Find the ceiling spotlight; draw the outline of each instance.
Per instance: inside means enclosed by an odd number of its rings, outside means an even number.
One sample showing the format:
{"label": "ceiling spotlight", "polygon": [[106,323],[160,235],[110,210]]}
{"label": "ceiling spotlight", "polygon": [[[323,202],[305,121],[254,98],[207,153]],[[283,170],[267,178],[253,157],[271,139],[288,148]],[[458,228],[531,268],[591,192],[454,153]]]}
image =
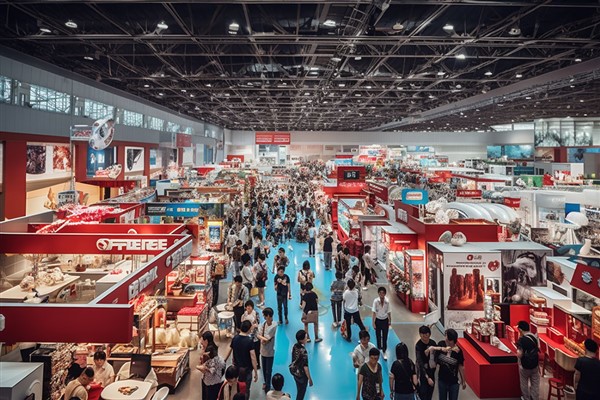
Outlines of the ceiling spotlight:
{"label": "ceiling spotlight", "polygon": [[93,57],[89,56],[85,56],[83,57],[85,60],[92,61],[95,59]]}
{"label": "ceiling spotlight", "polygon": [[454,26],[451,24],[447,23],[443,26],[443,30],[447,32],[453,32],[454,30]]}
{"label": "ceiling spotlight", "polygon": [[212,84],[208,83],[204,85],[207,87],[212,87]]}
{"label": "ceiling spotlight", "polygon": [[181,89],[181,92],[185,93],[188,91],[185,89]]}
{"label": "ceiling spotlight", "polygon": [[45,33],[51,33],[51,30],[49,28],[41,27],[40,30],[40,32]]}
{"label": "ceiling spotlight", "polygon": [[164,93],[161,92],[157,94],[160,96],[164,96]]}
{"label": "ceiling spotlight", "polygon": [[148,84],[144,84],[144,88],[148,88],[151,86]]}
{"label": "ceiling spotlight", "polygon": [[240,27],[238,23],[234,22],[231,22],[228,29],[228,33],[232,35],[236,35],[238,32]]}
{"label": "ceiling spotlight", "polygon": [[437,74],[437,76],[444,76],[445,74],[445,72],[443,71],[438,71]]}
{"label": "ceiling spotlight", "polygon": [[347,86],[343,83],[339,83],[338,86],[340,87],[344,87]]}
{"label": "ceiling spotlight", "polygon": [[464,60],[466,59],[466,55],[462,53],[460,53],[455,55],[455,58],[459,60]]}
{"label": "ceiling spotlight", "polygon": [[164,20],[160,22],[159,22],[156,27],[160,30],[165,30],[169,28],[170,27],[166,24]]}
{"label": "ceiling spotlight", "polygon": [[404,30],[405,27],[404,26],[402,23],[398,21],[392,27],[392,29],[396,31],[400,31]]}
{"label": "ceiling spotlight", "polygon": [[194,98],[196,96],[194,94],[190,94],[190,98]]}
{"label": "ceiling spotlight", "polygon": [[521,35],[521,29],[516,25],[509,29],[508,34],[511,36],[517,36]]}
{"label": "ceiling spotlight", "polygon": [[65,21],[65,26],[71,28],[76,29],[78,27],[77,23],[73,22],[75,21],[69,20],[66,23]]}
{"label": "ceiling spotlight", "polygon": [[338,62],[342,61],[342,58],[338,56],[333,56],[331,59],[331,61],[336,62]]}
{"label": "ceiling spotlight", "polygon": [[455,88],[456,86],[456,89],[461,89],[462,87],[462,85],[460,84],[456,84]]}
{"label": "ceiling spotlight", "polygon": [[361,94],[359,93],[355,93],[356,98],[357,97],[361,97]]}
{"label": "ceiling spotlight", "polygon": [[582,62],[582,59],[580,58],[575,58],[575,60],[573,61],[578,62]]}
{"label": "ceiling spotlight", "polygon": [[492,76],[493,74],[492,72],[488,70],[489,71],[487,71],[483,74],[486,76]]}
{"label": "ceiling spotlight", "polygon": [[518,73],[514,76],[517,78],[521,78],[524,76],[520,73]]}
{"label": "ceiling spotlight", "polygon": [[331,19],[328,19],[322,24],[327,27],[331,27],[333,28],[337,26],[336,21],[335,21]]}

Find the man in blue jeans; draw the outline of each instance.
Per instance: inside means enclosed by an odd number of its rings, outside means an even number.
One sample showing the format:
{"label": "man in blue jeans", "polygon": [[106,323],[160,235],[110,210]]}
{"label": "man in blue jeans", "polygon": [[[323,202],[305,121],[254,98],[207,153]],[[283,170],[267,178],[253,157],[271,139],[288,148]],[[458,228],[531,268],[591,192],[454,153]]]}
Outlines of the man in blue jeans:
{"label": "man in blue jeans", "polygon": [[440,341],[437,346],[433,348],[436,352],[436,361],[439,366],[438,381],[438,386],[439,400],[457,400],[459,395],[460,386],[466,390],[466,385],[464,371],[464,356],[460,348],[457,346],[458,334],[454,329],[447,329],[445,333],[445,341]]}
{"label": "man in blue jeans", "polygon": [[264,380],[263,389],[267,393],[270,389],[272,370],[274,359],[274,354],[275,336],[278,324],[273,321],[273,316],[274,312],[272,308],[268,307],[263,310],[263,315],[265,320],[258,328],[257,333],[257,337],[261,342],[261,346],[260,351],[263,376]]}

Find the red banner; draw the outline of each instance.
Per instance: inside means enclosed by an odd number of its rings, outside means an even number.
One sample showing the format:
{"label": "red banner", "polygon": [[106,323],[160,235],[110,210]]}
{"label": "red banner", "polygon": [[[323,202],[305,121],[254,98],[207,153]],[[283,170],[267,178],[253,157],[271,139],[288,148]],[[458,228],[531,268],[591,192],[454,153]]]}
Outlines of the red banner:
{"label": "red banner", "polygon": [[35,235],[35,240],[30,233],[0,233],[0,253],[35,254],[123,254],[158,255],[170,247],[177,241],[183,239],[186,235],[158,235],[126,234],[102,234],[60,233]]}
{"label": "red banner", "polygon": [[255,132],[255,144],[266,144],[285,145],[289,145],[291,142],[291,134],[284,132]]}
{"label": "red banner", "polygon": [[480,190],[456,190],[456,195],[457,197],[470,198],[481,198],[482,196],[482,191]]}
{"label": "red banner", "polygon": [[515,208],[519,208],[521,199],[519,198],[513,198],[505,197],[503,200],[503,204],[509,207]]}
{"label": "red banner", "polygon": [[176,146],[179,148],[188,147],[192,147],[192,138],[190,134],[177,133],[176,138]]}

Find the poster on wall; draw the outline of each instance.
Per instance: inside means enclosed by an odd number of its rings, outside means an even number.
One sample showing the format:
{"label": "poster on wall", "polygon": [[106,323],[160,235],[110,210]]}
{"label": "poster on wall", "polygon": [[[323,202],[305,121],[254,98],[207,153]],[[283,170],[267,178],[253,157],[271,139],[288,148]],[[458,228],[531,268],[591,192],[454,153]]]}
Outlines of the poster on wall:
{"label": "poster on wall", "polygon": [[223,221],[208,221],[208,227],[207,231],[208,239],[208,248],[213,251],[220,251],[222,246],[222,231]]}
{"label": "poster on wall", "polygon": [[487,146],[487,158],[490,159],[494,159],[501,158],[502,156],[502,146],[497,145],[493,145],[491,146]]}
{"label": "poster on wall", "polygon": [[88,148],[87,160],[86,164],[86,173],[88,177],[102,176],[104,171],[106,171],[116,163],[116,149],[111,147],[101,150],[95,150],[91,148]]}
{"label": "poster on wall", "polygon": [[551,251],[511,250],[502,250],[502,257],[503,294],[502,299],[503,302],[528,303],[532,286],[547,286],[546,263],[546,257],[551,255]]}
{"label": "poster on wall", "polygon": [[154,168],[162,166],[161,165],[161,157],[158,149],[149,149],[149,162],[150,168]]}
{"label": "poster on wall", "polygon": [[445,295],[444,314],[444,327],[460,330],[466,330],[471,324],[473,319],[483,317],[484,294],[500,296],[501,285],[500,252],[480,252],[476,253],[444,253],[444,291]]}
{"label": "poster on wall", "polygon": [[444,271],[444,260],[443,253],[439,250],[431,246],[428,246],[428,263],[429,269],[428,274],[428,280],[429,284],[428,291],[428,297],[429,301],[437,307],[438,305],[439,290],[438,285],[438,274],[437,270]]}
{"label": "poster on wall", "polygon": [[144,170],[144,148],[140,147],[125,147],[126,164],[126,168],[125,172],[139,172]]}
{"label": "poster on wall", "polygon": [[534,159],[534,149],[532,145],[505,145],[504,148],[504,154],[510,159]]}
{"label": "poster on wall", "polygon": [[600,153],[600,148],[567,148],[567,152],[568,162],[571,163],[583,163],[584,161],[584,154],[589,153]]}
{"label": "poster on wall", "polygon": [[26,171],[28,180],[35,179],[48,179],[68,177],[71,170],[71,153],[69,145],[56,144],[34,143],[27,143]]}

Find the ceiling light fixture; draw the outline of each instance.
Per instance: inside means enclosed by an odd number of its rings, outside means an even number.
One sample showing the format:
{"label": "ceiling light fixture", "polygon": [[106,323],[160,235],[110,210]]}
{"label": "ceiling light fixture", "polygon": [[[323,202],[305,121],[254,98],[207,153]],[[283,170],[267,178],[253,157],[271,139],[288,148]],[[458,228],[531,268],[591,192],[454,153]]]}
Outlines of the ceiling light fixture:
{"label": "ceiling light fixture", "polygon": [[575,58],[575,60],[573,61],[578,62],[582,62],[582,59],[580,58]]}
{"label": "ceiling light fixture", "polygon": [[329,27],[336,27],[337,24],[336,21],[335,21],[331,19],[327,19],[323,24],[324,26]]}
{"label": "ceiling light fixture", "polygon": [[509,29],[508,34],[511,36],[520,36],[521,34],[521,30],[516,24]]}
{"label": "ceiling light fixture", "polygon": [[438,71],[437,74],[437,76],[444,76],[446,73],[443,71]]}
{"label": "ceiling light fixture", "polygon": [[451,24],[447,23],[443,26],[443,30],[447,32],[453,32],[454,30],[454,26]]}
{"label": "ceiling light fixture", "polygon": [[493,74],[492,72],[488,70],[489,71],[487,71],[483,74],[486,76],[492,76]]}
{"label": "ceiling light fixture", "polygon": [[78,27],[77,23],[73,22],[75,21],[69,20],[66,23],[65,21],[65,26],[70,28],[75,29]]}
{"label": "ceiling light fixture", "polygon": [[157,94],[160,96],[164,96],[164,93],[161,92]]}
{"label": "ceiling light fixture", "polygon": [[159,22],[156,27],[160,30],[165,30],[169,28],[170,27],[166,24],[164,20],[160,22]]}
{"label": "ceiling light fixture", "polygon": [[520,73],[518,73],[514,76],[517,78],[521,78],[524,76]]}
{"label": "ceiling light fixture", "polygon": [[338,62],[342,61],[342,58],[338,56],[333,56],[331,59],[331,61],[336,62]]}
{"label": "ceiling light fixture", "polygon": [[40,30],[40,32],[47,33],[51,33],[51,30],[49,28],[41,27]]}
{"label": "ceiling light fixture", "polygon": [[232,35],[236,35],[238,32],[240,27],[238,23],[236,22],[232,22],[231,24],[230,22],[228,29],[228,33]]}
{"label": "ceiling light fixture", "polygon": [[148,84],[144,84],[144,88],[148,88],[151,86]]}
{"label": "ceiling light fixture", "polygon": [[455,58],[459,60],[464,60],[466,59],[466,55],[462,53],[460,53],[455,55]]}
{"label": "ceiling light fixture", "polygon": [[205,84],[206,87],[211,87],[213,86],[209,83]]}
{"label": "ceiling light fixture", "polygon": [[400,31],[404,30],[405,27],[404,26],[402,23],[398,21],[392,27],[392,29],[396,31]]}
{"label": "ceiling light fixture", "polygon": [[338,86],[340,87],[344,87],[347,86],[343,83],[339,83]]}
{"label": "ceiling light fixture", "polygon": [[93,57],[89,56],[85,56],[83,57],[85,60],[92,61],[95,59]]}

